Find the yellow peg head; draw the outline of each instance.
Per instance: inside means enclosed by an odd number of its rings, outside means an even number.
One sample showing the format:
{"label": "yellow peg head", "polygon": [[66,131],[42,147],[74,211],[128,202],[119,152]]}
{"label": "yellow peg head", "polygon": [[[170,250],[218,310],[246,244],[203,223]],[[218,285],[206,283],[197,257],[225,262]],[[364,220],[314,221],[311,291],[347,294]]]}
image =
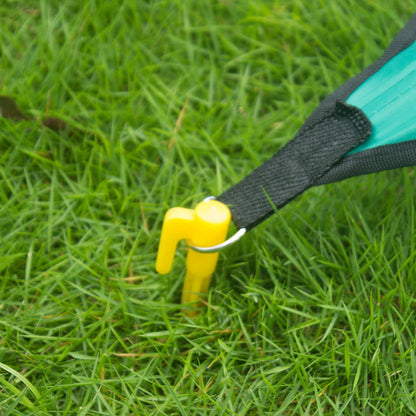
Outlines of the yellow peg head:
{"label": "yellow peg head", "polygon": [[[179,208],[170,209],[165,216],[162,231],[156,264],[156,270],[163,274],[168,273],[171,269],[177,244],[182,239],[186,239],[189,246],[204,247],[210,247],[220,244],[225,241],[231,217],[228,207],[217,200],[202,201],[194,210]],[[186,264],[187,273],[186,274],[182,302],[197,301],[199,293],[203,293],[208,290],[210,278],[215,269],[219,253],[201,253],[191,249],[188,253]]]}
{"label": "yellow peg head", "polygon": [[178,242],[183,239],[187,239],[191,238],[194,221],[194,210],[175,207],[171,209],[166,213],[163,224],[156,263],[156,269],[158,273],[163,274],[169,273],[172,267],[174,256]]}

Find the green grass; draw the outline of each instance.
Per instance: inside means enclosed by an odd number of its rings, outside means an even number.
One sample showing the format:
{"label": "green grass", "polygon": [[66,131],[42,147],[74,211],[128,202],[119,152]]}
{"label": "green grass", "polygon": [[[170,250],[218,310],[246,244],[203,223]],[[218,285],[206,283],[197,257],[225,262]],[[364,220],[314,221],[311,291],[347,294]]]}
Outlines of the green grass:
{"label": "green grass", "polygon": [[178,249],[172,274],[157,276],[154,265],[163,215],[171,206],[191,207],[208,195],[218,195],[261,163],[288,141],[322,98],[347,79],[375,60],[415,10],[411,1],[263,0],[76,1],[72,0],[6,1],[0,7],[0,94],[14,97],[25,114],[41,118],[48,113],[94,132],[80,137],[54,133],[38,123],[0,120],[0,286],[0,415],[416,415],[415,294],[416,290],[415,175],[413,168],[387,172],[310,190],[252,232],[241,243],[223,253],[207,299],[208,307],[192,318],[183,313],[179,304],[186,250]]}

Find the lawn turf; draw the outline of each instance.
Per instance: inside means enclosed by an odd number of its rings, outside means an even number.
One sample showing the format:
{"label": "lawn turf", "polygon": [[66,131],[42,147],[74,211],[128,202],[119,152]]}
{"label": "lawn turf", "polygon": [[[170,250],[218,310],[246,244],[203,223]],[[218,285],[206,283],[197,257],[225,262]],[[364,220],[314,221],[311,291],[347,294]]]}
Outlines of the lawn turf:
{"label": "lawn turf", "polygon": [[0,94],[13,97],[26,115],[36,118],[55,116],[82,130],[81,134],[54,133],[39,122],[0,120],[0,265],[2,297],[0,304],[0,407],[2,415],[411,415],[416,413],[415,293],[416,289],[415,210],[415,170],[403,169],[349,180],[342,183],[311,189],[249,234],[242,242],[222,254],[206,301],[208,305],[195,317],[185,315],[178,304],[184,272],[185,248],[178,249],[172,274],[160,276],[153,270],[163,214],[172,206],[191,207],[208,195],[218,195],[264,161],[289,140],[323,97],[377,58],[415,10],[412,2],[393,0],[283,0],[279,1],[249,0],[89,1],[61,0],[26,1],[6,0],[0,6]]}

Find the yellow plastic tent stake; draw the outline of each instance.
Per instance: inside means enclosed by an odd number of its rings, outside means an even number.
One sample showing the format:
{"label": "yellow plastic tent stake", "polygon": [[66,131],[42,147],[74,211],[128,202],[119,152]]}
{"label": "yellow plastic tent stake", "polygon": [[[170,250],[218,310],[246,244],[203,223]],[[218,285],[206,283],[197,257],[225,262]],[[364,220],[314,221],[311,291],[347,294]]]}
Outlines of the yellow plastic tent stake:
{"label": "yellow plastic tent stake", "polygon": [[[199,247],[210,247],[220,244],[225,241],[231,217],[228,207],[217,200],[203,201],[196,206],[195,210],[180,208],[173,208],[168,211],[164,220],[156,263],[156,270],[162,274],[170,273],[176,248],[179,241],[186,238],[188,245]],[[208,291],[211,278],[216,266],[219,253],[202,253],[189,248],[186,263],[186,273],[182,296],[182,303],[194,302],[199,300],[199,295]]]}

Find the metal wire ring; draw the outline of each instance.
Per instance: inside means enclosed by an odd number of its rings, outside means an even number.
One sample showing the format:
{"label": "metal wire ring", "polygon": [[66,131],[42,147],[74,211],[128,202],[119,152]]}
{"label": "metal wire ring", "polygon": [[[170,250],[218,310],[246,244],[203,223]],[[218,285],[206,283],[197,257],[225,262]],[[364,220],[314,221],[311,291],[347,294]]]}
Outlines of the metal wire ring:
{"label": "metal wire ring", "polygon": [[[235,234],[225,241],[224,242],[217,245],[208,247],[204,247],[196,246],[191,244],[189,245],[192,250],[202,253],[215,253],[223,250],[228,247],[232,245],[241,239],[247,231],[246,228],[240,228]],[[214,200],[217,198],[214,196],[209,196],[202,201],[207,201]]]}
{"label": "metal wire ring", "polygon": [[214,246],[206,247],[201,247],[190,244],[190,248],[195,251],[202,253],[215,253],[221,251],[237,242],[237,241],[241,239],[246,232],[246,228],[241,228],[231,237],[222,243]]}

